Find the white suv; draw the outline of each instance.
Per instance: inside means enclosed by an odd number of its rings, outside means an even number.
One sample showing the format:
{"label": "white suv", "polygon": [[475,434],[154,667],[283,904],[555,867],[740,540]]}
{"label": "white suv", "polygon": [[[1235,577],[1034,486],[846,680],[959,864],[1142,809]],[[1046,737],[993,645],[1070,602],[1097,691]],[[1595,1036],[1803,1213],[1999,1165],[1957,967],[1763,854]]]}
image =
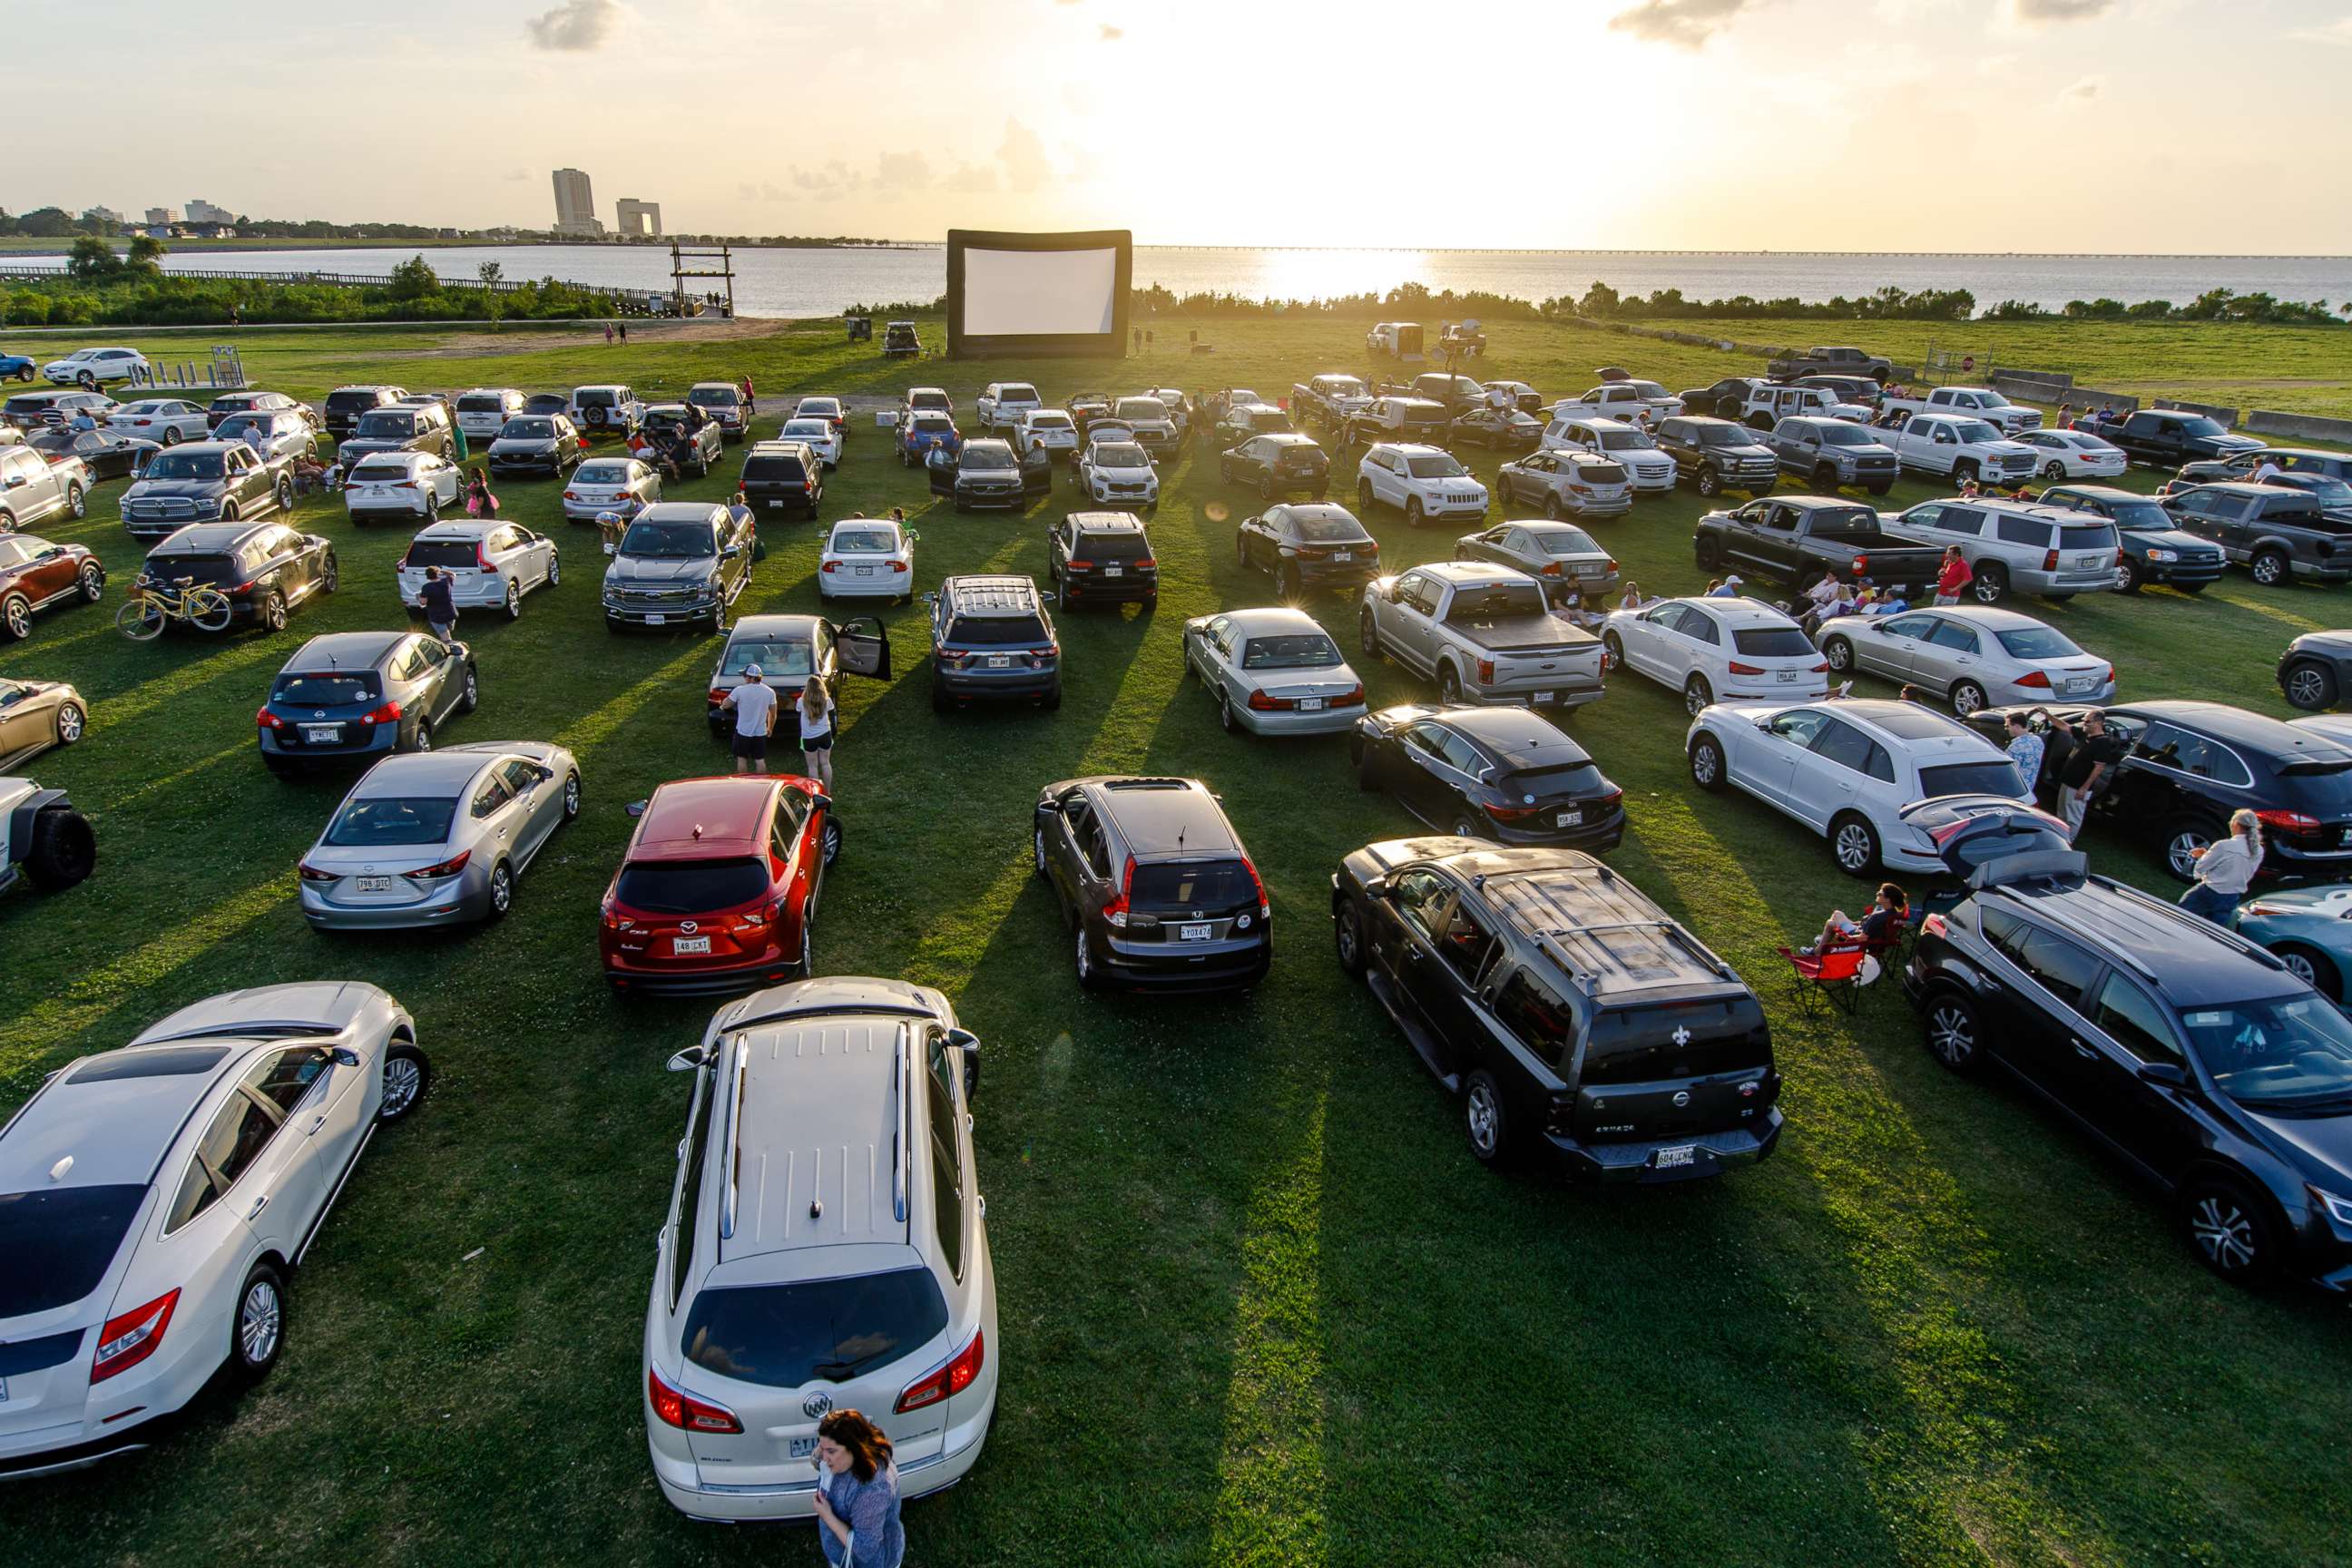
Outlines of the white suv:
{"label": "white suv", "polygon": [[1678,468],[1671,457],[1661,449],[1647,431],[1616,420],[1598,417],[1556,416],[1546,427],[1539,445],[1546,450],[1570,448],[1594,453],[1622,464],[1636,492],[1672,493],[1676,488]]}
{"label": "white suv", "polygon": [[1716,700],[1822,699],[1827,695],[1828,663],[1790,616],[1769,605],[1743,597],[1695,597],[1661,600],[1609,615],[1602,636],[1612,668],[1629,668],[1684,694],[1686,709],[1694,716]]}
{"label": "white suv", "polygon": [[[18,1476],[78,1468],[145,1445],[148,1423],[183,1408],[226,1365],[236,1382],[258,1380],[278,1362],[287,1333],[286,1288],[377,1125],[409,1114],[423,1097],[430,1076],[409,1016],[388,994],[363,983],[285,984],[224,994],[171,1015],[121,1048],[84,1057],[51,1075],[0,1131],[0,1195],[7,1268],[0,1273],[0,1328],[8,1396],[0,1403],[0,1472]],[[364,1340],[344,1335],[334,1378],[366,1380]]]}
{"label": "white suv", "polygon": [[1489,496],[1486,487],[1449,453],[1430,445],[1380,443],[1370,447],[1359,464],[1358,490],[1359,512],[1369,513],[1375,504],[1387,504],[1403,510],[1410,525],[1420,528],[1425,521],[1481,519],[1488,512]]}
{"label": "white suv", "polygon": [[650,1291],[644,1342],[644,1415],[655,1476],[666,1499],[687,1515],[721,1521],[812,1517],[818,1423],[835,1409],[859,1409],[892,1440],[904,1498],[917,1498],[960,1481],[978,1460],[994,1411],[999,1354],[996,1289],[974,1163],[969,1106],[980,1050],[940,992],[890,980],[829,976],[769,988],[721,1008],[699,1045],[671,1058],[670,1068],[696,1074],[691,1107]]}

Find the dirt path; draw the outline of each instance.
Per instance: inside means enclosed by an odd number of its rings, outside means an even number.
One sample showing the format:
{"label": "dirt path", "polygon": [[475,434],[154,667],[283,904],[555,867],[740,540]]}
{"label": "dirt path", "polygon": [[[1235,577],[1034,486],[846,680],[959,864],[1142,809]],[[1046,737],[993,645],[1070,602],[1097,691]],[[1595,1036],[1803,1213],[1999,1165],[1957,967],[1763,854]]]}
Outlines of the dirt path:
{"label": "dirt path", "polygon": [[[583,322],[575,328],[520,330],[509,332],[467,332],[432,348],[401,350],[404,358],[468,358],[509,354],[541,347],[554,347],[603,342],[603,328],[600,322]],[[796,330],[796,322],[773,319],[715,319],[672,321],[631,321],[632,341],[662,342],[740,341],[783,334]]]}

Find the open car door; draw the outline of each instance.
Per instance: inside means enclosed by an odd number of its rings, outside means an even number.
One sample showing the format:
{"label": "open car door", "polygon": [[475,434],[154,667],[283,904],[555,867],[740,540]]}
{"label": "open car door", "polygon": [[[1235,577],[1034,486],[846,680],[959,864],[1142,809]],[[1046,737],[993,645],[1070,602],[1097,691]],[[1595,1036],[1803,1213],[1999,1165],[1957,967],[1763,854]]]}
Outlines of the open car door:
{"label": "open car door", "polygon": [[834,626],[838,666],[843,671],[887,682],[891,678],[890,648],[886,632],[877,617],[861,616]]}
{"label": "open car door", "polygon": [[935,445],[927,450],[924,458],[929,492],[937,496],[952,496],[958,469],[958,463],[955,458],[948,453],[943,445]]}

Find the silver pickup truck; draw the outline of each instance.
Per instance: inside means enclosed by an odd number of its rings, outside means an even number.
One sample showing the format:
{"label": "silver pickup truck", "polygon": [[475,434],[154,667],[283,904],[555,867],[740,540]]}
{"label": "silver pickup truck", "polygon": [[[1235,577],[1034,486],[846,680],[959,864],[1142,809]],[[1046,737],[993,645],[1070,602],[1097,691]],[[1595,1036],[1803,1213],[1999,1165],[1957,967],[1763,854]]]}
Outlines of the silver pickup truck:
{"label": "silver pickup truck", "polygon": [[1360,616],[1360,644],[1367,658],[1387,657],[1435,684],[1446,704],[1517,704],[1557,710],[1577,707],[1603,695],[1603,651],[1597,638],[1553,611],[1538,581],[1522,572],[1484,562],[1431,563],[1366,584]]}

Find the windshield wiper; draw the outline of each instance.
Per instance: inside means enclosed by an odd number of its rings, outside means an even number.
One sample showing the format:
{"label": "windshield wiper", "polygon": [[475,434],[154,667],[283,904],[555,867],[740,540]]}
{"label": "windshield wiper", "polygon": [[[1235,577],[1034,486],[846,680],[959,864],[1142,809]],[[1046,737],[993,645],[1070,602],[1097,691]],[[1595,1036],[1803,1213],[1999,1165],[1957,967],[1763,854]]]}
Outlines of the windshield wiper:
{"label": "windshield wiper", "polygon": [[812,1367],[813,1373],[837,1383],[854,1375],[886,1354],[890,1353],[890,1350],[881,1350],[854,1360],[816,1363]]}

